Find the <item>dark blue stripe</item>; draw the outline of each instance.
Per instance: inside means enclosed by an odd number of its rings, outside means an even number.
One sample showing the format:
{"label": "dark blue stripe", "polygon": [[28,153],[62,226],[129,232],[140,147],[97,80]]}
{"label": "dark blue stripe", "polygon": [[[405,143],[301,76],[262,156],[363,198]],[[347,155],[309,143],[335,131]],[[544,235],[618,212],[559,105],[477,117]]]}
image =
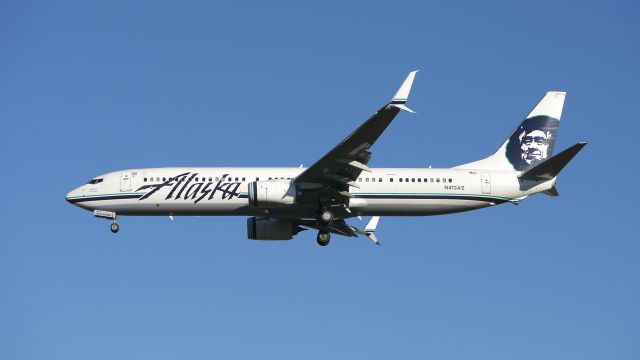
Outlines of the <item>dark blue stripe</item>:
{"label": "dark blue stripe", "polygon": [[376,199],[435,199],[458,200],[462,200],[483,201],[497,203],[503,203],[508,200],[485,196],[456,195],[415,195],[411,194],[405,195],[397,194],[399,195],[355,195],[354,193],[353,198]]}
{"label": "dark blue stripe", "polygon": [[133,199],[142,197],[145,194],[141,194],[137,195],[136,194],[132,195],[126,195],[106,196],[102,196],[84,197],[72,199],[67,199],[68,202],[73,203],[83,202],[94,201],[108,200],[123,199]]}

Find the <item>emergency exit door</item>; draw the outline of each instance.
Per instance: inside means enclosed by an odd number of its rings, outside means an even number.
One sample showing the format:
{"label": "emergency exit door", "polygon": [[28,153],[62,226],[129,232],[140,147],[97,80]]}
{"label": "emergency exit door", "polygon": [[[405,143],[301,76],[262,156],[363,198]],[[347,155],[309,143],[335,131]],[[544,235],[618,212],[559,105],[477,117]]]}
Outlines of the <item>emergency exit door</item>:
{"label": "emergency exit door", "polygon": [[121,177],[120,186],[121,184],[120,190],[123,192],[132,190],[131,189],[131,172],[127,171],[123,171],[122,173],[121,171]]}
{"label": "emergency exit door", "polygon": [[482,172],[481,174],[482,188],[482,193],[485,194],[490,194],[491,192],[491,174],[488,172]]}

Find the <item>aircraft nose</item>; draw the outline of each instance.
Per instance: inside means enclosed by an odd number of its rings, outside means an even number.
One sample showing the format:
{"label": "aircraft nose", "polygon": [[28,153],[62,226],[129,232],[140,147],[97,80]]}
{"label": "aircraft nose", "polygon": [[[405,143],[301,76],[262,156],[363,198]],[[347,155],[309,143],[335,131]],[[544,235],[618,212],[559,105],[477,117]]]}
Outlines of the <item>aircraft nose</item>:
{"label": "aircraft nose", "polygon": [[76,188],[67,193],[65,197],[66,201],[70,203],[74,203],[75,202],[74,199],[77,199],[81,194],[80,188]]}
{"label": "aircraft nose", "polygon": [[65,197],[65,198],[67,202],[71,202],[70,199],[72,196],[73,191],[71,191],[67,193]]}

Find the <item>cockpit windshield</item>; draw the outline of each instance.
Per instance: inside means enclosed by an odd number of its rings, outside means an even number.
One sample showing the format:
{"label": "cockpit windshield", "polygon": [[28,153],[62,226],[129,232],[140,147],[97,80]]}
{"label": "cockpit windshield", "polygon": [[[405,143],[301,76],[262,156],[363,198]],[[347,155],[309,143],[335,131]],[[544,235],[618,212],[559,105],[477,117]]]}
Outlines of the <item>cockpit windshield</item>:
{"label": "cockpit windshield", "polygon": [[103,178],[95,178],[97,179],[93,179],[88,182],[88,184],[97,184],[103,181]]}

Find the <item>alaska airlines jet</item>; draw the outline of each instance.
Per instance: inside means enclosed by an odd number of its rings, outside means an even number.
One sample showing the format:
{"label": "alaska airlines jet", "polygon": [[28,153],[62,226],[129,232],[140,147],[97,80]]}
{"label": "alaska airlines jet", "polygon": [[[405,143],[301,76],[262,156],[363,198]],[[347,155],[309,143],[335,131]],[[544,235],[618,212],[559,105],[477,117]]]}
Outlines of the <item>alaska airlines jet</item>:
{"label": "alaska airlines jet", "polygon": [[[255,167],[146,168],[117,171],[98,176],[67,194],[66,201],[93,212],[94,216],[111,220],[111,232],[119,231],[118,217],[123,215],[144,216],[217,216],[247,216],[247,237],[254,240],[289,240],[304,229],[317,229],[317,243],[325,247],[330,241],[331,234],[353,237],[362,235],[379,245],[375,230],[380,216],[421,216],[447,214],[479,209],[505,203],[517,204],[529,196],[539,193],[557,197],[556,182],[558,174],[586,143],[581,142],[553,156],[553,151],[565,97],[565,92],[548,92],[494,154],[484,159],[450,168],[371,168],[367,165],[372,157],[371,147],[400,111],[414,112],[405,105],[415,76],[416,71],[409,74],[393,98],[351,134],[310,167],[259,168]],[[371,215],[370,223],[363,229],[348,225],[346,219]]]}

